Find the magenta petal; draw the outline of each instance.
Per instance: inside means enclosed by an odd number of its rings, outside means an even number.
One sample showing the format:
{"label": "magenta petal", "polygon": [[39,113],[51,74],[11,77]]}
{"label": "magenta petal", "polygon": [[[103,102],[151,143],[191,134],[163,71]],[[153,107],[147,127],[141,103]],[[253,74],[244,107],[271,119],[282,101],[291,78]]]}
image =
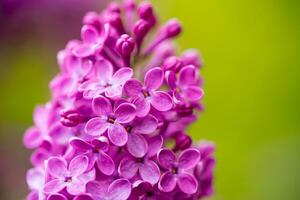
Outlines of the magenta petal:
{"label": "magenta petal", "polygon": [[40,170],[37,169],[39,168],[33,168],[29,170],[28,170],[26,174],[26,181],[28,185],[31,190],[38,190],[41,186],[42,185],[44,184],[44,173]]}
{"label": "magenta petal", "polygon": [[31,128],[30,128],[26,131],[24,135],[23,142],[25,146],[25,147],[30,148],[30,149],[35,148],[42,144],[43,139],[41,133],[37,128],[33,127]]}
{"label": "magenta petal", "polygon": [[151,105],[156,109],[160,111],[166,111],[170,110],[173,106],[172,98],[171,97],[168,93],[160,91],[156,91],[158,92],[154,92],[151,98]]}
{"label": "magenta petal", "polygon": [[175,89],[176,87],[176,74],[172,71],[167,71],[165,74],[166,81],[168,85],[169,85],[171,89]]}
{"label": "magenta petal", "polygon": [[128,136],[126,131],[124,127],[121,125],[117,123],[116,123],[112,125],[108,128],[108,136],[111,142],[117,146],[121,146],[125,145],[128,139]]}
{"label": "magenta petal", "polygon": [[197,74],[194,66],[193,65],[189,65],[184,67],[180,70],[179,75],[179,85],[188,85],[195,84],[196,80],[196,76]]}
{"label": "magenta petal", "polygon": [[98,181],[92,181],[88,183],[87,183],[86,187],[86,191],[91,194],[92,194],[92,195],[95,199],[96,200],[100,199],[102,200],[106,195],[109,185],[109,183],[105,181],[100,182]]}
{"label": "magenta petal", "polygon": [[64,195],[57,193],[55,194],[50,194],[47,198],[47,200],[68,200]]}
{"label": "magenta petal", "polygon": [[200,87],[196,86],[189,86],[183,89],[185,90],[182,91],[184,95],[188,100],[193,101],[197,101],[201,99],[203,97],[204,93],[204,92]]}
{"label": "magenta petal", "polygon": [[72,180],[72,182],[68,184],[67,183],[67,188],[66,188],[68,193],[72,195],[77,195],[81,193],[84,193],[85,191],[85,183],[82,181],[78,179],[74,180]]}
{"label": "magenta petal", "polygon": [[150,98],[139,97],[135,99],[134,102],[133,102],[136,107],[137,116],[140,117],[145,117],[150,111],[151,106],[150,102]]}
{"label": "magenta petal", "polygon": [[80,138],[74,137],[70,139],[70,142],[69,142],[71,146],[77,150],[84,151],[86,151],[92,149],[92,145],[89,144],[89,143],[82,139]]}
{"label": "magenta petal", "polygon": [[198,183],[196,179],[191,175],[186,173],[181,173],[183,174],[179,174],[178,177],[177,184],[181,191],[187,194],[192,194],[196,192],[198,187]]}
{"label": "magenta petal", "polygon": [[131,97],[135,97],[139,95],[141,93],[142,89],[142,84],[139,80],[135,79],[131,79],[127,81],[126,81],[124,85],[123,89],[126,94]]}
{"label": "magenta petal", "polygon": [[143,157],[146,153],[148,149],[148,145],[147,142],[143,136],[139,134],[131,133],[128,135],[127,148],[128,152],[135,157],[139,158]]}
{"label": "magenta petal", "polygon": [[61,158],[57,157],[51,157],[48,161],[48,172],[54,177],[59,178],[63,178],[68,174],[67,165],[66,161]]}
{"label": "magenta petal", "polygon": [[136,106],[130,103],[123,103],[117,107],[115,111],[116,122],[117,121],[119,123],[128,123],[132,121],[136,116]]}
{"label": "magenta petal", "polygon": [[135,160],[131,159],[133,158],[128,157],[121,160],[118,170],[118,171],[120,175],[121,176],[125,178],[131,178],[136,174],[138,170],[138,166],[135,161]]}
{"label": "magenta petal", "polygon": [[110,200],[127,200],[131,193],[131,183],[126,179],[118,179],[114,181],[110,184],[110,185],[108,189],[108,196]]}
{"label": "magenta petal", "polygon": [[150,134],[154,132],[157,128],[158,126],[158,122],[156,118],[152,115],[148,115],[144,118],[140,119],[136,119],[134,125],[133,129],[132,130],[133,133],[146,134]]}
{"label": "magenta petal", "polygon": [[161,167],[165,168],[166,169],[171,169],[175,164],[176,160],[176,156],[173,151],[172,151],[168,149],[161,149],[158,153],[158,161]]}
{"label": "magenta petal", "polygon": [[96,200],[91,196],[93,195],[87,194],[81,194],[77,196],[72,200]]}
{"label": "magenta petal", "polygon": [[66,184],[64,181],[65,180],[56,179],[54,179],[46,183],[43,189],[44,192],[47,193],[54,193],[59,192],[63,189],[65,188]]}
{"label": "magenta petal", "polygon": [[27,195],[25,199],[26,200],[39,200],[40,196],[39,198],[39,194],[38,191],[34,190],[33,190],[28,194]]}
{"label": "magenta petal", "polygon": [[123,67],[125,68],[122,68],[117,71],[116,72],[113,76],[111,81],[113,82],[110,82],[114,85],[121,85],[123,84],[132,77],[133,73],[133,70],[132,69],[128,67]]}
{"label": "magenta petal", "polygon": [[161,68],[158,67],[150,69],[147,73],[146,73],[144,81],[145,86],[149,89],[154,90],[158,89],[161,85],[163,81],[163,72]]}
{"label": "magenta petal", "polygon": [[158,184],[158,188],[162,191],[165,192],[170,192],[174,190],[176,186],[176,179],[172,173],[170,172],[166,172],[163,174],[162,175]]}
{"label": "magenta petal", "polygon": [[98,96],[94,98],[92,102],[92,106],[94,113],[98,115],[99,116],[107,116],[112,113],[112,106],[109,100],[106,98],[102,96]]}
{"label": "magenta petal", "polygon": [[97,40],[99,36],[99,34],[97,30],[97,29],[90,25],[84,25],[81,30],[81,37],[84,42],[89,43],[95,43]]}
{"label": "magenta petal", "polygon": [[100,82],[104,85],[109,82],[113,75],[113,68],[112,64],[108,61],[104,59],[101,59],[97,61],[94,66],[95,70],[95,76],[98,80]]}
{"label": "magenta petal", "polygon": [[143,180],[148,182],[152,184],[154,184],[158,182],[160,175],[160,170],[156,163],[150,160],[146,160],[139,168],[139,171],[140,175]]}
{"label": "magenta petal", "polygon": [[88,159],[87,157],[82,155],[79,155],[77,156],[71,160],[69,166],[69,170],[71,174],[71,176],[76,176],[80,175],[86,171],[88,166]]}
{"label": "magenta petal", "polygon": [[190,148],[188,149],[187,149],[182,152],[181,153],[178,158],[178,167],[181,169],[190,169],[194,167],[199,163],[200,159],[200,154],[199,150],[198,150],[194,148]]}
{"label": "magenta petal", "polygon": [[115,166],[114,162],[110,156],[103,152],[101,152],[98,158],[97,163],[99,169],[102,173],[106,175],[110,175],[113,174],[114,170],[115,170]]}
{"label": "magenta petal", "polygon": [[92,55],[94,53],[94,49],[90,47],[92,46],[85,44],[78,44],[75,48],[74,46],[72,53],[76,56],[80,58],[82,58]]}
{"label": "magenta petal", "polygon": [[148,140],[148,148],[147,157],[152,157],[156,155],[157,153],[161,148],[163,143],[163,139],[161,135],[156,135],[156,136],[149,138],[148,138],[147,142]]}
{"label": "magenta petal", "polygon": [[98,136],[102,134],[106,131],[108,126],[106,120],[103,119],[99,117],[96,117],[91,119],[86,123],[85,128],[85,132],[89,135],[94,136]]}
{"label": "magenta petal", "polygon": [[105,151],[107,151],[109,147],[109,142],[107,138],[108,137],[102,136],[99,137],[94,139],[91,142],[94,146],[95,147],[100,150]]}

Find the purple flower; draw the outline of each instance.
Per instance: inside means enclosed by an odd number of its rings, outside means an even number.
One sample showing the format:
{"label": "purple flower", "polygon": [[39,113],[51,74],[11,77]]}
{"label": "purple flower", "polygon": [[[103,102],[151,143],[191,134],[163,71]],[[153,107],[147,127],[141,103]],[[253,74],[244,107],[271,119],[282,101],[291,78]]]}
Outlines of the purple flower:
{"label": "purple flower", "polygon": [[83,91],[83,96],[86,98],[92,98],[96,97],[96,96],[104,93],[107,97],[112,98],[117,98],[121,96],[122,91],[122,87],[125,82],[132,77],[133,72],[131,68],[122,68],[117,71],[113,74],[113,67],[110,62],[106,61],[108,60],[101,59],[95,63],[94,68],[94,76],[95,77],[90,80],[83,83],[79,88],[80,91]]}
{"label": "purple flower", "polygon": [[160,111],[167,111],[171,109],[173,105],[172,104],[172,100],[168,93],[161,91],[155,91],[160,88],[163,82],[164,76],[163,71],[159,68],[153,68],[146,73],[144,80],[144,87],[137,79],[132,79],[127,81],[124,86],[124,90],[128,96],[135,98],[134,103],[137,108],[137,116],[141,117],[145,116],[150,112],[151,105],[156,109]]}
{"label": "purple flower", "polygon": [[99,96],[94,98],[92,103],[94,112],[98,116],[89,120],[86,125],[85,128],[86,133],[93,136],[98,136],[103,134],[107,129],[110,141],[114,144],[118,146],[122,146],[126,144],[128,137],[126,130],[123,125],[130,122],[135,118],[136,114],[136,108],[133,104],[129,103],[123,103],[119,105],[114,109],[113,109],[111,104],[109,100],[103,96]]}
{"label": "purple flower", "polygon": [[70,144],[73,147],[78,150],[82,152],[89,157],[90,165],[89,169],[90,168],[92,168],[96,162],[99,169],[103,174],[110,175],[114,172],[115,168],[115,166],[114,162],[111,157],[107,154],[105,153],[108,151],[109,147],[108,139],[103,136],[98,137],[100,138],[93,139],[90,144],[84,140],[79,138],[75,138],[71,139]]}
{"label": "purple flower", "polygon": [[197,191],[198,183],[194,176],[188,173],[187,170],[194,168],[200,160],[200,152],[196,149],[190,148],[185,150],[181,153],[177,159],[175,154],[171,150],[165,149],[161,149],[158,154],[158,161],[161,167],[168,170],[162,174],[161,178],[158,185],[159,189],[165,192],[170,192],[174,190],[177,184],[181,191],[187,194],[192,194]]}
{"label": "purple flower", "polygon": [[28,171],[27,180],[30,191],[27,200],[45,199],[50,200],[161,200],[194,200],[208,196],[213,193],[214,146],[206,142],[195,146],[188,132],[188,126],[197,120],[197,112],[204,110],[201,101],[203,95],[202,80],[198,71],[203,63],[196,50],[189,50],[177,57],[176,45],[171,40],[182,32],[181,24],[174,18],[159,28],[157,16],[150,2],[137,4],[132,0],[123,0],[123,3],[112,2],[101,13],[89,12],[84,17],[80,40],[71,40],[57,55],[60,72],[50,83],[51,101],[45,105],[37,108],[34,117],[34,126],[27,130],[24,136],[24,143],[27,148],[34,149],[30,159],[34,168]]}
{"label": "purple flower", "polygon": [[160,175],[160,170],[157,164],[150,158],[157,154],[157,152],[161,146],[162,144],[162,138],[160,136],[152,138],[152,140],[149,140],[148,145],[150,150],[144,156],[139,158],[135,158],[130,156],[128,156],[122,159],[119,166],[118,171],[121,176],[129,179],[133,177],[138,173],[141,178],[141,179],[150,183],[153,184],[157,183],[159,179]]}
{"label": "purple flower", "polygon": [[83,173],[87,170],[88,164],[88,157],[80,155],[73,158],[70,162],[68,167],[66,161],[61,158],[57,157],[51,157],[48,161],[48,170],[49,174],[54,178],[45,184],[44,189],[44,193],[54,193],[59,192],[66,187],[68,193],[73,194],[71,195],[76,195],[80,193],[85,192],[85,187],[86,183],[95,178],[95,171],[91,171],[86,173]]}
{"label": "purple flower", "polygon": [[167,71],[166,73],[167,81],[169,85],[173,91],[173,98],[176,103],[181,103],[195,101],[199,101],[202,97],[204,93],[202,89],[198,86],[197,85],[197,72],[194,66],[190,65],[183,67],[179,72],[178,79],[176,78],[176,74],[172,71]]}
{"label": "purple flower", "polygon": [[100,34],[96,28],[90,25],[84,25],[81,30],[81,37],[83,41],[83,43],[82,44],[78,44],[78,46],[74,47],[73,52],[74,55],[81,58],[84,57],[91,56],[91,55],[100,53],[103,49],[106,41],[109,35],[110,29],[110,28],[109,24],[105,24],[102,29]]}

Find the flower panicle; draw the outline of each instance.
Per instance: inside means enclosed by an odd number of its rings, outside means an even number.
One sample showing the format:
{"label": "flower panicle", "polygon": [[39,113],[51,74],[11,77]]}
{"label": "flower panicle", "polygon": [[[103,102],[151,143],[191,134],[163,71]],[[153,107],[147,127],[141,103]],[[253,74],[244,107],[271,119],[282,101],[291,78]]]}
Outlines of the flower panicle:
{"label": "flower panicle", "polygon": [[193,200],[209,196],[213,193],[212,183],[215,160],[213,155],[214,145],[205,141],[196,145],[187,133],[187,127],[197,120],[197,113],[203,110],[201,100],[204,94],[199,70],[202,66],[202,60],[196,50],[189,50],[180,55],[176,55],[176,49],[172,40],[182,32],[181,24],[173,18],[160,27],[158,18],[151,4],[147,2],[137,4],[132,0],[125,0],[121,3],[112,3],[100,13],[90,12],[84,16],[80,39],[69,41],[64,49],[59,52],[57,57],[60,71],[50,83],[52,99],[44,105],[37,107],[34,113],[34,125],[24,133],[24,145],[33,151],[30,161],[34,167],[27,172],[27,181],[30,191],[26,200],[69,200],[101,200],[180,199]]}

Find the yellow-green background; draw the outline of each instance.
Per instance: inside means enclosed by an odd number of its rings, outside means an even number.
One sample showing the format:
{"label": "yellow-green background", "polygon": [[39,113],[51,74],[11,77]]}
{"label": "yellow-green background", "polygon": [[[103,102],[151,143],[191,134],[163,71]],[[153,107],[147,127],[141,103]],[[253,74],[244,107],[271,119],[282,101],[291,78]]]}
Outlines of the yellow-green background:
{"label": "yellow-green background", "polygon": [[[180,19],[184,27],[183,35],[177,40],[181,49],[193,47],[199,49],[202,53],[205,63],[201,73],[205,81],[205,112],[201,114],[199,121],[189,130],[195,139],[206,139],[213,140],[217,146],[216,193],[212,199],[221,200],[300,200],[300,194],[300,90],[300,0],[211,0],[207,1],[195,0],[153,0],[154,4],[163,21],[171,17],[176,17]],[[0,88],[1,92],[0,105],[0,132],[1,167],[0,175],[6,177],[0,181],[0,193],[8,193],[2,196],[13,199],[11,193],[17,193],[16,197],[21,198],[25,191],[24,186],[24,170],[29,166],[27,160],[28,153],[21,145],[22,131],[31,124],[32,109],[36,103],[44,102],[49,98],[47,83],[57,70],[55,58],[55,48],[49,48],[44,44],[28,41],[15,48],[10,45],[10,54],[1,55],[0,78]],[[64,44],[57,46],[62,48]]]}

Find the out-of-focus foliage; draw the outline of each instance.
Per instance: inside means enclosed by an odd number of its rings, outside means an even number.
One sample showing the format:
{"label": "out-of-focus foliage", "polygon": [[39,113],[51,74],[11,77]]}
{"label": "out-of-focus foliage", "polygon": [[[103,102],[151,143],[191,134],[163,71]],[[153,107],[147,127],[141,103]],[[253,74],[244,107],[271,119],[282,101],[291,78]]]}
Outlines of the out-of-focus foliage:
{"label": "out-of-focus foliage", "polygon": [[[255,199],[276,200],[300,200],[300,193],[298,189],[300,182],[300,162],[298,153],[300,149],[300,77],[300,61],[299,57],[300,47],[300,1],[288,0],[251,0],[240,1],[236,0],[212,0],[208,1],[190,0],[186,1],[178,0],[153,0],[155,6],[159,10],[163,20],[173,16],[177,17],[182,21],[184,29],[183,35],[177,40],[183,49],[190,47],[199,48],[204,57],[205,65],[202,71],[205,82],[205,110],[198,123],[191,127],[190,132],[196,139],[204,138],[214,140],[217,144],[216,194],[213,199],[218,200],[251,200]],[[1,94],[0,103],[1,107],[0,124],[0,155],[2,159],[0,169],[0,199],[18,199],[23,197],[25,193],[24,173],[27,168],[27,152],[22,147],[21,140],[24,129],[31,124],[32,110],[37,102],[44,102],[49,96],[47,86],[50,79],[57,70],[56,59],[56,52],[59,48],[63,48],[64,44],[54,45],[46,43],[46,37],[36,43],[33,37],[16,44],[12,42],[0,45],[0,88]],[[55,36],[57,30],[51,30]]]}

